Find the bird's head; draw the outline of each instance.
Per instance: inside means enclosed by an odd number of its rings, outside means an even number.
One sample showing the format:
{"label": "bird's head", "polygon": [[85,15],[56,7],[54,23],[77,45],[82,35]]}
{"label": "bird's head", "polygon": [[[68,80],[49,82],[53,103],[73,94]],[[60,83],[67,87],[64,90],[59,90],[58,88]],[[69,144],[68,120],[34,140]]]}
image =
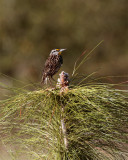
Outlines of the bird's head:
{"label": "bird's head", "polygon": [[67,49],[53,49],[50,54],[51,55],[61,55],[61,53],[65,50]]}

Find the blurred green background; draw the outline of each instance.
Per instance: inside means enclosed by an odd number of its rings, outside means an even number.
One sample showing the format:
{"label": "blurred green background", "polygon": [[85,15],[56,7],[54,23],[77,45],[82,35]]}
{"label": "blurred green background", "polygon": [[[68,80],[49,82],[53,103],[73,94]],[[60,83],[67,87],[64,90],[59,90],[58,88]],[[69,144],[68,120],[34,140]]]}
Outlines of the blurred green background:
{"label": "blurred green background", "polygon": [[[96,71],[98,76],[105,76],[109,75],[118,76],[125,76],[128,72],[128,0],[70,0],[66,1],[54,0],[9,0],[0,0],[0,72],[7,75],[26,82],[40,82],[43,65],[51,50],[55,48],[67,48],[67,51],[63,53],[64,64],[62,69],[71,75],[75,61],[85,49],[88,52],[98,44],[101,40],[105,40],[93,53],[88,61],[80,68],[79,72],[88,75]],[[116,81],[125,81],[128,79],[123,77],[115,80]],[[2,76],[0,81],[3,81]]]}

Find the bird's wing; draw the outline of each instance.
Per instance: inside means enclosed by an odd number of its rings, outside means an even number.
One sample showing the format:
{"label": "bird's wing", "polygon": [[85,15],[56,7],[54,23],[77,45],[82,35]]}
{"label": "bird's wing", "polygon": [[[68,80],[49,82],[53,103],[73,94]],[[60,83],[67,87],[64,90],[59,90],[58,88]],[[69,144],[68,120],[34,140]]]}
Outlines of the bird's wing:
{"label": "bird's wing", "polygon": [[55,69],[56,64],[57,66],[57,61],[55,56],[51,55],[50,55],[46,61],[44,66],[43,73],[44,75],[44,73],[48,74],[52,73],[52,70]]}
{"label": "bird's wing", "polygon": [[46,61],[45,64],[43,72],[43,76],[44,78],[48,76],[52,77],[53,75],[57,73],[61,66],[63,62],[63,60],[61,56],[55,55],[50,55]]}

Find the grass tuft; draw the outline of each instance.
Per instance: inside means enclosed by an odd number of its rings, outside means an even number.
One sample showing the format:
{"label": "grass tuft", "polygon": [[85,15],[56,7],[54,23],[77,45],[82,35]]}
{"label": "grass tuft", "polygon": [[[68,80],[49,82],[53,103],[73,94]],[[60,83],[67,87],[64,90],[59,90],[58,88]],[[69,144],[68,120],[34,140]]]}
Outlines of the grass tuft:
{"label": "grass tuft", "polygon": [[[21,159],[28,160],[26,159],[41,160],[82,160],[119,159],[117,158],[123,159],[128,156],[128,144],[127,146],[128,138],[128,112],[127,91],[123,91],[115,89],[113,89],[110,85],[99,84],[95,85],[83,86],[72,87],[68,93],[60,96],[59,90],[41,90],[29,92],[25,91],[9,98],[5,100],[0,100],[0,109],[1,113],[0,120],[0,130],[1,140],[2,144],[6,147],[8,153],[14,158],[11,159]],[[66,130],[67,131],[63,132],[62,123],[62,119]],[[68,144],[65,148],[64,138],[66,138]]]}

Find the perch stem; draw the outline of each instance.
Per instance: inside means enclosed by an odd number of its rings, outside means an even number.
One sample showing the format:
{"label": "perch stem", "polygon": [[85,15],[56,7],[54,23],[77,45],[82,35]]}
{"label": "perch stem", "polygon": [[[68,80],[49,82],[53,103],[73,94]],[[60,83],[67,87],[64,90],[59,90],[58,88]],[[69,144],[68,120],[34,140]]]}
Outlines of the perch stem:
{"label": "perch stem", "polygon": [[62,113],[61,118],[61,126],[64,139],[64,143],[66,150],[68,148],[68,144],[67,135],[66,128],[63,115],[64,109],[64,107],[62,107],[62,111],[61,109]]}

